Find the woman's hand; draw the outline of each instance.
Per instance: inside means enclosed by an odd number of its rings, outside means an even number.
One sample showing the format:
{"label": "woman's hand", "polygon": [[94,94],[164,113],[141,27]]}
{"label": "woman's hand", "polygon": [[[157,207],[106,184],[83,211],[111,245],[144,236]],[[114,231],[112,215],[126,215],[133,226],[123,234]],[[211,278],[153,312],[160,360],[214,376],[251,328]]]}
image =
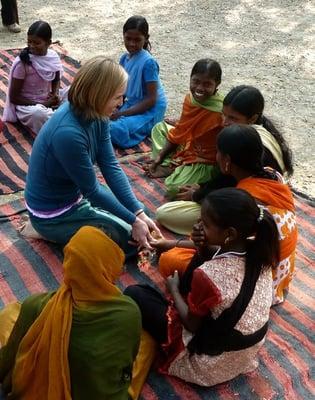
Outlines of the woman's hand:
{"label": "woman's hand", "polygon": [[177,200],[192,201],[192,196],[195,191],[200,188],[200,185],[196,184],[186,184],[188,185],[181,186],[175,198]]}
{"label": "woman's hand", "polygon": [[206,238],[205,235],[203,227],[201,221],[200,221],[194,225],[193,228],[191,235],[191,238],[197,248],[203,248],[207,246]]}
{"label": "woman's hand", "polygon": [[152,250],[152,248],[149,242],[153,240],[153,239],[150,233],[147,223],[138,217],[137,216],[132,226],[132,237],[138,245],[138,250],[146,248],[147,249]]}
{"label": "woman's hand", "polygon": [[148,227],[152,237],[154,239],[162,238],[163,237],[159,229],[153,220],[149,217],[143,212],[142,212],[138,215],[138,219],[139,218],[146,223]]}
{"label": "woman's hand", "polygon": [[173,276],[168,276],[166,279],[166,285],[168,289],[171,294],[178,292],[179,292],[179,288],[180,282],[179,275],[177,270],[176,269]]}

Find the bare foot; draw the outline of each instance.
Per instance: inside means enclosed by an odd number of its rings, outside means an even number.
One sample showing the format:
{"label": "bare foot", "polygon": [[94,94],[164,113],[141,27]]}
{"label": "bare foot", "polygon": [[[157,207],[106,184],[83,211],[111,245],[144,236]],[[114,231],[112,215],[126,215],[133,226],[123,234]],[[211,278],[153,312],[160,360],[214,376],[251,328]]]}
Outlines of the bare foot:
{"label": "bare foot", "polygon": [[147,161],[143,161],[142,165],[142,169],[147,172],[149,171],[150,167],[154,161],[155,160],[145,160]]}
{"label": "bare foot", "polygon": [[152,178],[161,178],[169,176],[173,171],[173,170],[171,167],[158,165],[155,169],[151,169],[149,165],[149,167],[147,171],[147,175]]}
{"label": "bare foot", "polygon": [[178,119],[176,118],[171,117],[167,117],[164,119],[165,123],[166,123],[170,125],[175,126],[178,121]]}
{"label": "bare foot", "polygon": [[19,233],[23,236],[30,239],[44,239],[42,235],[41,235],[35,230],[31,224],[31,223],[29,220],[23,224],[20,228]]}

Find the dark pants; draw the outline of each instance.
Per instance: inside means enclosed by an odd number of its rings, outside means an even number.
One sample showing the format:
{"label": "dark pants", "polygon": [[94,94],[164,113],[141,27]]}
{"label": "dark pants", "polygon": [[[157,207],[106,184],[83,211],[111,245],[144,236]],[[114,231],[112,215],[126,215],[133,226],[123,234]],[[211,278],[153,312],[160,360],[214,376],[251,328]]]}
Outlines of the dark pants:
{"label": "dark pants", "polygon": [[167,339],[167,317],[168,301],[155,289],[148,285],[133,285],[125,288],[124,294],[132,298],[138,305],[142,315],[142,327],[159,343],[164,343]]}
{"label": "dark pants", "polygon": [[1,11],[2,21],[3,25],[10,25],[15,23],[19,23],[18,15],[17,2],[16,0],[1,0],[1,7],[2,5]]}

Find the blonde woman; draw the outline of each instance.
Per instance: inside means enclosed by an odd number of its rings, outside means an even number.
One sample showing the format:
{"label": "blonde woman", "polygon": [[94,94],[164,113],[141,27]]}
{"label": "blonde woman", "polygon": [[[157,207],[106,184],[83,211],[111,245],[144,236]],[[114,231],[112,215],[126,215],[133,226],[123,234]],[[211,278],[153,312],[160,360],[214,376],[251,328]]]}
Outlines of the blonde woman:
{"label": "blonde woman", "polygon": [[[127,75],[123,68],[113,61],[98,55],[85,63],[76,76],[68,94],[69,101],[59,108],[41,130],[34,143],[30,160],[25,192],[26,204],[33,228],[46,239],[65,245],[80,227],[84,225],[100,226],[114,241],[119,242],[126,254],[131,254],[133,250],[129,243],[131,236],[139,247],[150,247],[151,230],[159,232],[153,221],[144,212],[142,206],[133,193],[128,180],[114,155],[109,132],[109,117],[122,103],[127,83]],[[96,162],[108,186],[102,186],[97,179],[94,168]]]}

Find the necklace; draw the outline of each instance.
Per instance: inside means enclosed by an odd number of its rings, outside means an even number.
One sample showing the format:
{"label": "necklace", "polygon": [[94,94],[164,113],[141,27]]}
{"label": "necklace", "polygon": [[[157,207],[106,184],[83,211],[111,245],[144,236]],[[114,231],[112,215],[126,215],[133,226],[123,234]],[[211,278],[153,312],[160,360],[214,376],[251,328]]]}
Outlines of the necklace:
{"label": "necklace", "polygon": [[237,255],[242,256],[246,255],[246,251],[242,252],[239,252],[231,251],[220,254],[217,254],[220,252],[221,248],[220,246],[217,251],[215,253],[212,258],[213,259],[220,257],[225,257],[229,255]]}

